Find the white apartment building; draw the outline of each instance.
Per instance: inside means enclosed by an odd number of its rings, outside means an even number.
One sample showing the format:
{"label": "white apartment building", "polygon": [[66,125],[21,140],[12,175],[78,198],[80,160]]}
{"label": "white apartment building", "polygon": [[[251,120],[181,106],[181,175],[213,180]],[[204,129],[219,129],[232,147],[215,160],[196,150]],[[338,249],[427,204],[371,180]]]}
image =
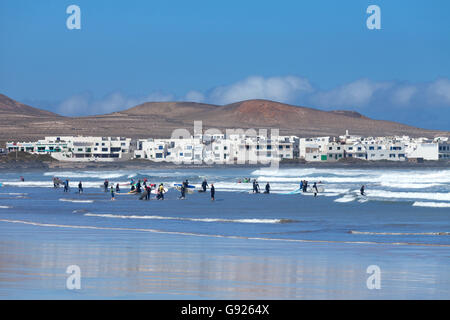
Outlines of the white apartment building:
{"label": "white apartment building", "polygon": [[47,137],[36,142],[21,142],[17,143],[11,142],[7,143],[7,148],[9,152],[16,151],[22,151],[37,154],[49,154],[55,159],[63,161],[110,161],[120,159],[129,159],[131,138],[113,137],[90,137],[76,136],[77,137],[68,136],[54,137]]}

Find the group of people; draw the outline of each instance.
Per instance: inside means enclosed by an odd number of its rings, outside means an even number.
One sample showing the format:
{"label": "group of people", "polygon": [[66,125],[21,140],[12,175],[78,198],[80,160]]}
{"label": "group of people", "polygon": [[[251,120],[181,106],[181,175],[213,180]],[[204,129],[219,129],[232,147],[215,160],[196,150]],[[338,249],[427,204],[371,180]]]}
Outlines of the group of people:
{"label": "group of people", "polygon": [[[252,193],[260,193],[260,189],[259,184],[255,178],[252,183],[253,184],[253,188]],[[271,188],[269,182],[266,183],[264,194],[269,194]]]}
{"label": "group of people", "polygon": [[[186,197],[186,192],[189,187],[189,181],[186,179],[185,181],[181,183],[180,190],[181,194],[179,198],[179,199],[184,200]],[[215,189],[214,184],[211,184],[210,189],[211,201],[214,201],[215,199]],[[204,179],[201,185],[202,189],[201,191],[206,193],[207,187],[209,187],[209,186],[206,179]]]}

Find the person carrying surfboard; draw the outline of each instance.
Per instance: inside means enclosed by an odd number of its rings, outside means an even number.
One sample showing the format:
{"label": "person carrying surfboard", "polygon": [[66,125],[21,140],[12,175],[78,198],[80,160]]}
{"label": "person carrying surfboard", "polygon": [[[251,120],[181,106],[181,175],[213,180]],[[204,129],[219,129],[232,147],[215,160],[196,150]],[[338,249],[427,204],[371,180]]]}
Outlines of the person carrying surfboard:
{"label": "person carrying surfboard", "polygon": [[312,188],[314,193],[314,197],[316,197],[318,192],[318,190],[316,182],[314,182],[313,187],[314,188]]}
{"label": "person carrying surfboard", "polygon": [[157,197],[158,200],[164,200],[164,188],[163,183],[161,183],[158,188],[158,192]]}
{"label": "person carrying surfboard", "polygon": [[186,185],[184,181],[181,185],[180,189],[181,195],[179,199],[183,200],[185,199]]}

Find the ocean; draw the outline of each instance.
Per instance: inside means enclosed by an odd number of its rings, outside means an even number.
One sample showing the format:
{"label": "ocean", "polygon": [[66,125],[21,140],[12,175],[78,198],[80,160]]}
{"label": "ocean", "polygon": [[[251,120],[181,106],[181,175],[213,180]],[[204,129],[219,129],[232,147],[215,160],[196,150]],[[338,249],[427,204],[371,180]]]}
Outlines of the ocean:
{"label": "ocean", "polygon": [[[412,169],[389,169],[295,168],[283,169],[227,168],[209,169],[106,170],[40,171],[0,173],[0,299],[310,299],[450,299],[450,168]],[[145,179],[152,183],[162,183],[169,188],[164,201],[156,201],[154,194],[149,202],[127,193],[130,180]],[[187,179],[198,188],[205,178],[216,187],[215,201],[211,201],[209,192],[187,194],[185,200],[179,200],[180,192],[171,187]],[[81,288],[69,289],[67,267],[79,266]],[[309,186],[316,182],[324,191],[315,196],[311,193],[297,192],[300,180],[308,180]],[[243,182],[244,178],[257,179],[262,191],[268,182],[272,188],[270,194],[251,194],[252,184]],[[113,202],[109,192],[103,192],[104,179],[120,184],[121,191]],[[69,179],[71,189],[66,193],[60,188],[53,188],[52,177]],[[369,285],[370,265],[379,269],[379,286],[374,288]],[[78,181],[83,183],[84,193],[78,194]],[[367,192],[365,196],[359,195],[362,184]]]}

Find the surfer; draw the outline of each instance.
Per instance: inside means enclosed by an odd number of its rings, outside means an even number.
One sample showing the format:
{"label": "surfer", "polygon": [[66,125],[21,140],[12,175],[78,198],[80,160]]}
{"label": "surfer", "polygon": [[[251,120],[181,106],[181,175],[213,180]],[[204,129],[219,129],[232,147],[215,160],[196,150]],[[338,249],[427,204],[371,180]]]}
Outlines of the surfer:
{"label": "surfer", "polygon": [[78,185],[78,193],[80,193],[80,195],[83,191],[82,182],[80,181]]}
{"label": "surfer", "polygon": [[256,179],[254,179],[253,182],[253,193],[259,193],[259,185]]}
{"label": "surfer", "polygon": [[364,196],[365,196],[365,186],[363,185],[360,190],[360,194]]}
{"label": "surfer", "polygon": [[308,181],[304,180],[303,185],[303,192],[307,192]]}
{"label": "surfer", "polygon": [[202,188],[203,192],[206,192],[206,188],[208,187],[208,184],[206,179],[204,179],[202,183]]}
{"label": "surfer", "polygon": [[164,200],[164,188],[162,183],[161,183],[158,188],[157,199],[160,200]]}
{"label": "surfer", "polygon": [[24,182],[25,180],[23,176],[20,177],[21,182]]}
{"label": "surfer", "polygon": [[181,185],[180,189],[181,195],[179,198],[179,199],[184,200],[185,198],[186,186],[184,181]]}
{"label": "surfer", "polygon": [[314,182],[313,187],[314,188],[312,188],[314,193],[314,197],[316,197],[318,192],[318,190],[316,182]]}
{"label": "surfer", "polygon": [[136,185],[136,191],[137,193],[141,193],[141,182],[139,179]]}
{"label": "surfer", "polygon": [[110,192],[111,194],[111,200],[115,200],[115,196],[113,184],[111,184]]}
{"label": "surfer", "polygon": [[299,188],[301,190],[303,190],[303,180],[301,180]]}
{"label": "surfer", "polygon": [[211,201],[214,201],[215,199],[215,188],[213,184],[212,183],[210,189],[211,197]]}
{"label": "surfer", "polygon": [[116,193],[119,193],[120,191],[119,183],[117,183],[116,186]]}
{"label": "surfer", "polygon": [[147,193],[145,199],[146,200],[150,200],[151,190],[151,186],[150,184],[145,187]]}
{"label": "surfer", "polygon": [[69,190],[69,181],[67,178],[64,184],[64,192],[68,192]]}
{"label": "surfer", "polygon": [[268,181],[265,187],[265,192],[263,193],[269,194],[270,192],[270,185]]}
{"label": "surfer", "polygon": [[105,178],[104,185],[104,191],[107,192],[108,190],[109,181],[106,179]]}

